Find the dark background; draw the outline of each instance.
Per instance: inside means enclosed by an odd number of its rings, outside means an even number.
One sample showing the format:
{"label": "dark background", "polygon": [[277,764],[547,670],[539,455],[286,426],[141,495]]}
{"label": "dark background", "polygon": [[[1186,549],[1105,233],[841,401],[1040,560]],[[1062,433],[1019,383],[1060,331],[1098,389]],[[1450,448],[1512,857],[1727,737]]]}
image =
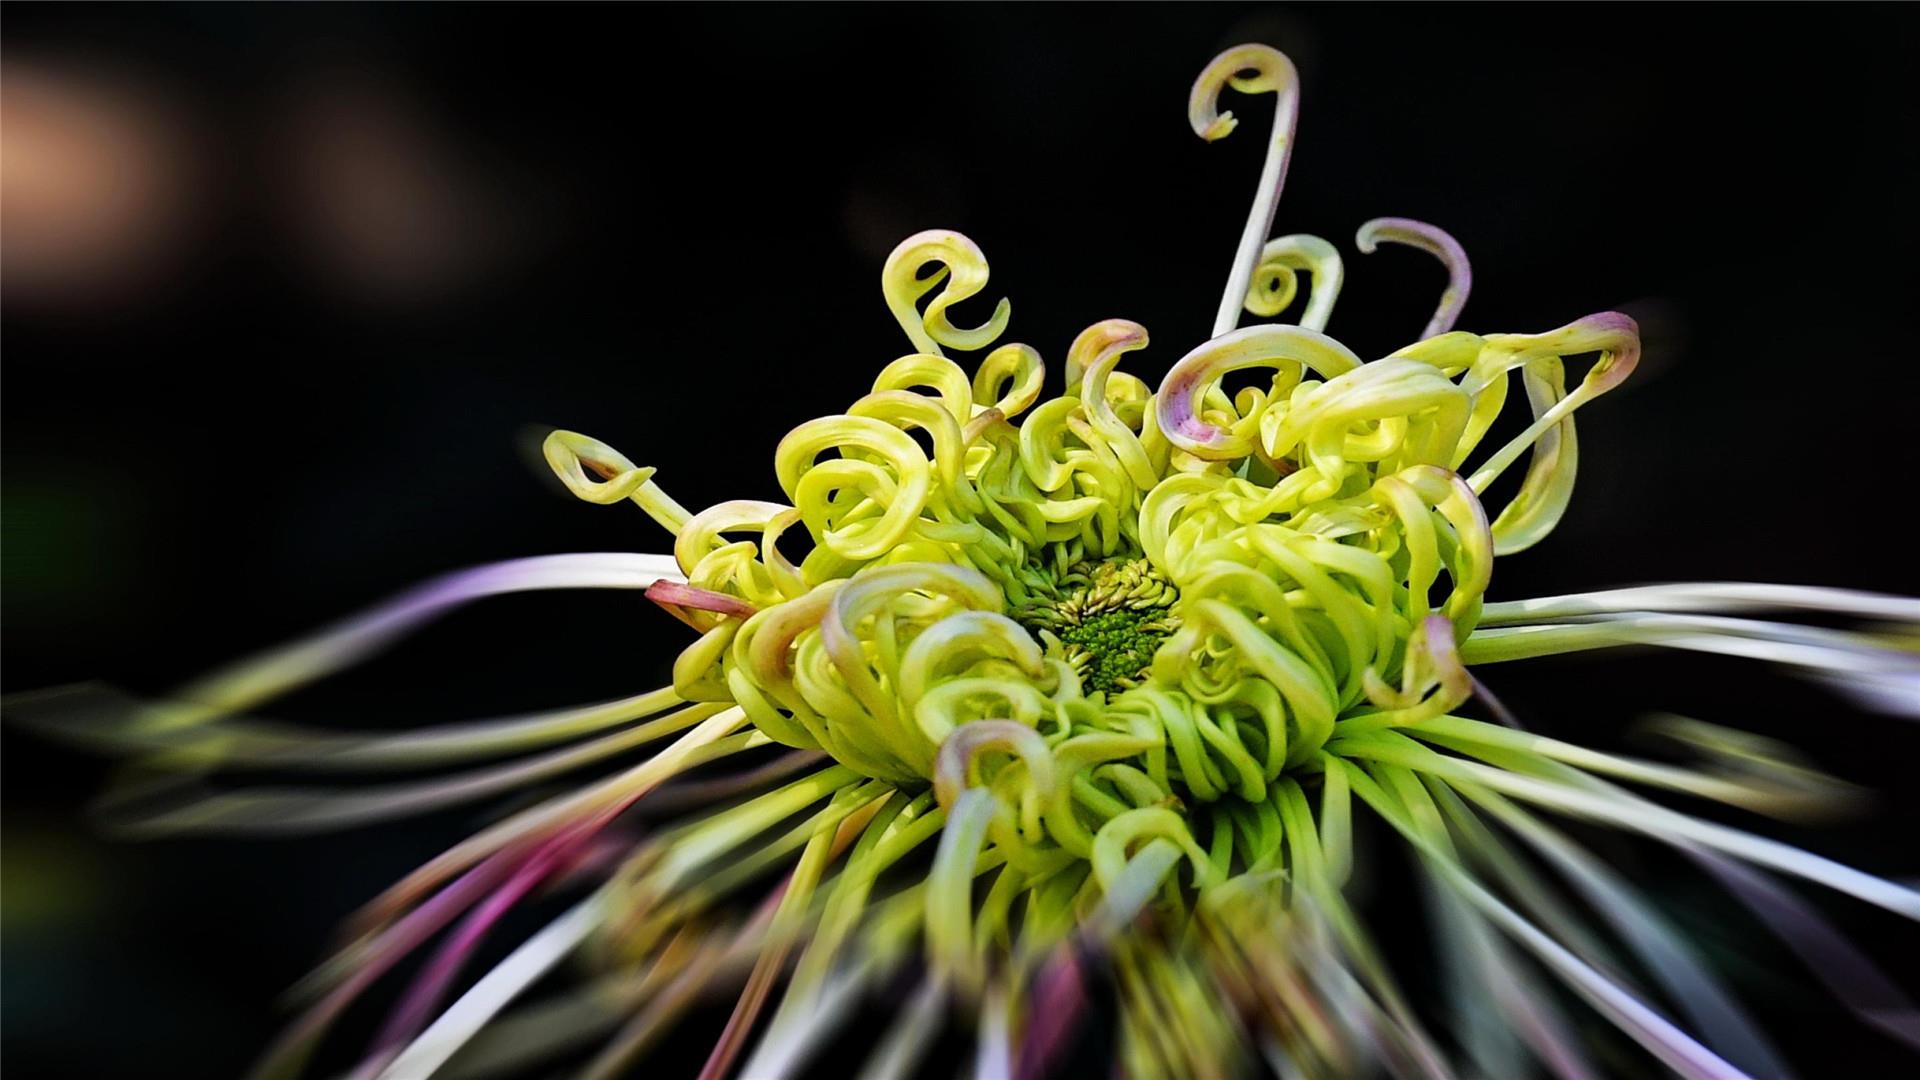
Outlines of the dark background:
{"label": "dark background", "polygon": [[[1057,365],[1078,329],[1116,314],[1148,325],[1156,344],[1128,366],[1151,381],[1206,333],[1262,155],[1270,104],[1234,99],[1244,131],[1209,147],[1185,127],[1191,77],[1221,46],[1256,38],[1287,50],[1303,75],[1304,120],[1275,231],[1324,234],[1348,252],[1348,286],[1329,329],[1363,355],[1383,355],[1419,332],[1441,283],[1432,261],[1401,249],[1358,257],[1350,231],[1377,214],[1433,220],[1465,243],[1477,277],[1463,329],[1536,332],[1612,307],[1642,319],[1648,355],[1627,387],[1581,414],[1581,490],[1551,542],[1500,564],[1495,599],[1658,580],[1749,578],[1920,592],[1912,555],[1914,360],[1917,22],[1910,9],[1103,7],[725,8],[253,6],[8,6],[5,29],[4,682],[9,693],[92,678],[149,693],[451,567],[547,551],[668,549],[668,538],[635,510],[575,503],[538,463],[537,440],[552,425],[596,434],[645,464],[689,507],[731,497],[777,498],[770,452],[795,422],[845,407],[906,344],[881,302],[876,277],[892,244],[921,227],[957,227],[984,247],[1021,339]],[[5,1055],[10,1076],[236,1075],[284,1019],[273,998],[319,957],[338,918],[471,826],[476,811],[304,841],[113,842],[86,820],[107,766],[12,729],[4,732]],[[1915,728],[1733,660],[1613,655],[1489,670],[1485,678],[1540,729],[1619,746],[1634,719],[1662,709],[1790,736],[1821,765],[1886,794],[1844,830],[1772,830],[1885,874],[1913,876]],[[379,728],[592,700],[663,683],[679,627],[628,594],[491,601],[343,679],[275,707],[278,716]],[[1726,901],[1642,845],[1599,839],[1604,852],[1667,902],[1802,1063],[1846,1047],[1869,1075],[1910,1069],[1893,1046],[1809,995],[1806,978]],[[1824,909],[1894,966],[1917,954],[1914,928],[1823,896]]]}

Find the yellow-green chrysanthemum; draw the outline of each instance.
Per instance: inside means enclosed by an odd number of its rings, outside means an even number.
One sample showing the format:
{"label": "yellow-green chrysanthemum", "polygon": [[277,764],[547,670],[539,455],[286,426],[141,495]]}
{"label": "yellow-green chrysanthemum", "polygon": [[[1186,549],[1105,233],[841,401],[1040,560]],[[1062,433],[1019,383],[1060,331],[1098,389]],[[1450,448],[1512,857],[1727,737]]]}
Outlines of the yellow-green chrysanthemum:
{"label": "yellow-green chrysanthemum", "polygon": [[[588,436],[555,431],[545,455],[572,491],[593,503],[635,502],[673,536],[672,556],[601,554],[530,559],[452,575],[328,632],[186,688],[175,702],[78,730],[197,777],[215,769],[372,770],[477,764],[440,778],[361,788],[244,790],[129,806],[146,828],[280,831],[357,824],[502,793],[591,764],[635,757],[624,769],[504,817],[402,880],[355,921],[356,938],[311,980],[311,1010],[262,1068],[289,1072],[330,1021],[408,953],[442,939],[369,1053],[364,1076],[473,1075],[595,1045],[586,1076],[619,1074],[711,989],[743,988],[706,1073],[793,1074],[875,987],[913,978],[920,988],[874,1037],[869,1076],[904,1074],[954,1010],[978,1026],[977,1076],[1039,1075],[1069,1042],[1093,966],[1110,974],[1119,1000],[1117,1060],[1135,1077],[1229,1076],[1250,1056],[1309,1075],[1346,1075],[1378,1064],[1412,1073],[1597,1072],[1537,973],[1544,969],[1667,1066],[1686,1075],[1776,1074],[1780,1059],[1712,973],[1631,886],[1552,826],[1543,811],[1634,830],[1680,849],[1763,909],[1791,896],[1760,872],[1804,878],[1914,919],[1920,894],[1788,846],[1668,808],[1622,783],[1782,814],[1815,810],[1838,788],[1745,742],[1739,770],[1701,771],[1618,757],[1476,718],[1474,665],[1634,642],[1751,656],[1825,675],[1910,710],[1920,701],[1920,662],[1891,636],[1744,618],[1762,608],[1864,622],[1920,624],[1915,601],[1810,588],[1690,584],[1488,603],[1497,558],[1543,541],[1569,505],[1578,459],[1573,413],[1629,376],[1641,348],[1633,320],[1607,312],[1531,334],[1454,331],[1472,280],[1460,245],[1436,227],[1387,217],[1362,226],[1357,245],[1410,244],[1441,259],[1450,282],[1421,341],[1367,362],[1325,332],[1343,279],[1335,245],[1305,234],[1268,239],[1299,107],[1293,66],[1274,49],[1244,45],[1206,66],[1189,102],[1193,130],[1211,141],[1234,130],[1216,101],[1225,88],[1279,96],[1268,160],[1211,338],[1187,350],[1155,387],[1118,365],[1149,344],[1146,328],[1120,318],[1093,323],[1066,350],[1062,389],[1048,397],[1040,351],[1001,341],[1012,315],[1004,299],[980,327],[955,326],[949,309],[988,287],[987,258],[961,234],[929,230],[903,241],[881,271],[885,301],[913,345],[840,414],[804,422],[779,443],[772,466],[786,502],[732,500],[690,514],[620,452]],[[241,717],[286,689],[338,669],[455,604],[497,593],[551,588],[640,588],[693,631],[668,686],[605,705],[380,737],[298,731]],[[1484,997],[1490,1022],[1451,1045],[1430,1036],[1342,889],[1357,859],[1355,805],[1383,820],[1417,855],[1462,994]],[[509,906],[581,866],[602,876],[588,896],[449,1003],[465,956]],[[510,1012],[513,1000],[564,958],[585,951],[597,974],[575,995]],[[610,828],[641,801],[711,805],[606,855]],[[1486,442],[1517,377],[1533,420],[1511,440]],[[1305,277],[1312,291],[1298,323],[1237,324],[1288,310]],[[1488,490],[1517,470],[1517,491],[1490,508]],[[1726,735],[1695,726],[1696,745],[1729,746]],[[724,758],[752,762],[731,774],[701,768]],[[1571,381],[1569,359],[1598,357]]]}

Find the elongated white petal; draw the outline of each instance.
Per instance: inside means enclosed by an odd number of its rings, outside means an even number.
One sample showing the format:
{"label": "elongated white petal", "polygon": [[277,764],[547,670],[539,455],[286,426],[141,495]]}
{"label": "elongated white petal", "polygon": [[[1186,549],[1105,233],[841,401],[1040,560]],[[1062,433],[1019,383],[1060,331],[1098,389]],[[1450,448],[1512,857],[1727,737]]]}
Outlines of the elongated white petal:
{"label": "elongated white petal", "polygon": [[1864,635],[1784,623],[1710,616],[1634,612],[1620,615],[1577,616],[1561,622],[1504,626],[1476,630],[1459,651],[1464,662],[1470,665],[1629,645],[1654,645],[1749,658],[1806,669],[1818,674],[1885,679],[1890,687],[1920,674],[1920,656]]}
{"label": "elongated white petal", "polygon": [[1700,844],[1681,844],[1678,848],[1715,876],[1806,963],[1807,968],[1840,1000],[1865,1021],[1920,1052],[1920,1009],[1869,959],[1811,905],[1764,875]]}
{"label": "elongated white petal", "polygon": [[[1789,788],[1784,781],[1768,784],[1741,777],[1736,779],[1592,750],[1582,746],[1471,719],[1450,716],[1437,718],[1406,729],[1408,735],[1500,764],[1500,758],[1488,756],[1488,748],[1511,751],[1521,755],[1545,757],[1589,772],[1775,814],[1795,808],[1794,798],[1812,799],[1811,781],[1797,777],[1800,786]],[[1827,787],[1827,793],[1842,790],[1837,780]]]}
{"label": "elongated white petal", "polygon": [[431,780],[386,785],[365,789],[264,789],[239,791],[191,799],[183,804],[152,811],[132,810],[125,827],[143,834],[214,831],[251,835],[299,833],[357,826],[437,809],[520,788],[623,752],[688,728],[722,711],[725,706],[710,704],[687,708],[653,722],[629,728],[598,739],[515,762]]}
{"label": "elongated white petal", "polygon": [[[1433,875],[1432,895],[1443,926],[1442,945],[1455,954],[1450,966],[1459,983],[1449,992],[1462,1000],[1475,993],[1483,993],[1498,1007],[1499,1016],[1477,1015],[1494,1023],[1475,1024],[1464,1006],[1456,1005],[1468,1029],[1461,1036],[1488,1076],[1520,1076],[1529,1072],[1509,1055],[1522,1040],[1555,1076],[1568,1080],[1596,1080],[1596,1075],[1556,1008],[1552,997],[1540,986],[1531,969],[1521,965],[1484,919],[1446,884]],[[1509,1034],[1499,1022],[1503,1019],[1514,1028]]]}
{"label": "elongated white petal", "polygon": [[1627,827],[1665,841],[1692,840],[1744,860],[1817,882],[1910,919],[1920,920],[1920,893],[1897,884],[1779,842],[1683,815],[1646,801],[1623,796],[1609,797],[1479,764],[1448,759],[1449,772],[1494,789],[1568,813]]}
{"label": "elongated white petal", "polygon": [[1012,1044],[1005,995],[996,989],[988,992],[982,1001],[973,1072],[973,1080],[1011,1080],[1013,1068]]}
{"label": "elongated white petal", "polygon": [[180,690],[174,697],[182,704],[153,713],[149,722],[159,728],[186,726],[240,710],[352,664],[444,612],[474,599],[517,592],[558,589],[603,588],[643,590],[659,580],[685,580],[671,556],[621,553],[596,553],[539,556],[476,567],[437,578],[305,639],[245,660]]}
{"label": "elongated white petal", "polygon": [[745,712],[736,706],[709,718],[643,762],[585,788],[543,801],[471,836],[418,868],[363,909],[361,919],[373,922],[412,903],[415,898],[482,859],[514,843],[597,811],[637,799],[682,771],[712,757],[735,731],[747,725]]}
{"label": "elongated white petal", "polygon": [[827,980],[811,1002],[811,1010],[804,1015],[796,1015],[787,1023],[778,1023],[766,1032],[752,1056],[739,1074],[742,1080],[783,1080],[805,1066],[809,1057],[846,1023],[859,1001],[860,994],[872,982],[877,965],[869,962],[835,974]]}
{"label": "elongated white petal", "polygon": [[460,721],[389,733],[331,730],[250,717],[231,717],[191,728],[157,729],[141,722],[142,717],[179,706],[137,698],[105,686],[76,685],[9,698],[8,717],[57,738],[99,750],[167,755],[148,762],[163,767],[175,764],[196,770],[240,764],[312,772],[413,769],[510,754],[600,731],[682,704],[670,687],[602,703],[510,716]]}
{"label": "elongated white petal", "polygon": [[940,1030],[939,1014],[947,999],[947,991],[943,982],[931,979],[923,982],[878,1046],[859,1075],[859,1080],[895,1080],[908,1075],[937,1038]]}
{"label": "elongated white petal", "polygon": [[605,977],[559,995],[523,1006],[491,1022],[436,1074],[436,1080],[481,1080],[528,1075],[536,1065],[610,1034],[644,1000],[640,992],[651,988],[647,975],[626,974]]}
{"label": "elongated white petal", "polygon": [[[1557,866],[1643,961],[1685,1015],[1715,1047],[1757,1076],[1782,1077],[1791,1075],[1765,1036],[1666,922],[1623,881],[1592,856],[1557,832],[1497,796],[1481,802],[1544,856]],[[1470,788],[1462,793],[1477,799],[1477,793]]]}
{"label": "elongated white petal", "polygon": [[1450,865],[1450,880],[1472,904],[1556,972],[1583,998],[1633,1037],[1670,1068],[1684,1076],[1715,1080],[1746,1077],[1745,1073],[1718,1057],[1648,1006],[1571,953]]}
{"label": "elongated white petal", "polygon": [[1871,619],[1920,622],[1920,599],[1837,588],[1734,582],[1697,582],[1643,586],[1485,604],[1480,625],[1493,626],[1574,616],[1637,611],[1680,612],[1734,612],[1776,610],[1794,610]]}
{"label": "elongated white petal", "polygon": [[581,944],[605,920],[611,896],[603,890],[587,898],[525,942],[452,1005],[382,1071],[379,1080],[422,1080],[435,1072],[486,1023]]}
{"label": "elongated white petal", "polygon": [[1355,766],[1341,761],[1338,766],[1348,771],[1355,790],[1398,831],[1425,856],[1426,865],[1490,921],[1531,952],[1599,1012],[1680,1075],[1701,1080],[1728,1080],[1746,1075],[1697,1042],[1655,1010],[1579,958],[1482,887],[1462,867],[1456,857],[1425,839],[1402,808],[1398,807],[1372,779]]}
{"label": "elongated white petal", "polygon": [[1522,1076],[1527,1070],[1526,1048],[1519,1039],[1522,1022],[1499,997],[1501,986],[1510,986],[1514,980],[1501,974],[1490,978],[1489,967],[1503,972],[1512,967],[1512,956],[1503,955],[1503,946],[1482,918],[1431,871],[1423,880],[1425,895],[1436,931],[1436,945],[1442,957],[1442,994],[1457,1037],[1469,1057],[1487,1076]]}
{"label": "elongated white petal", "polygon": [[1818,681],[1865,708],[1890,715],[1908,718],[1920,718],[1920,670],[1910,672],[1876,672],[1818,676]]}

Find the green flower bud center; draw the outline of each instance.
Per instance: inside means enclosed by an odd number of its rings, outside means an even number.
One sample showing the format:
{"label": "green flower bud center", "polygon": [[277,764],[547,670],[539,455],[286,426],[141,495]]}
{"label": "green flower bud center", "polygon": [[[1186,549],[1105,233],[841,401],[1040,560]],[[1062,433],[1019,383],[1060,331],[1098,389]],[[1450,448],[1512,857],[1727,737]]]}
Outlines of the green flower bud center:
{"label": "green flower bud center", "polygon": [[1059,576],[1052,598],[1036,598],[1018,607],[1013,617],[1051,648],[1056,648],[1082,679],[1086,692],[1116,693],[1144,681],[1156,650],[1179,625],[1171,610],[1180,595],[1172,583],[1143,558],[1076,564]]}

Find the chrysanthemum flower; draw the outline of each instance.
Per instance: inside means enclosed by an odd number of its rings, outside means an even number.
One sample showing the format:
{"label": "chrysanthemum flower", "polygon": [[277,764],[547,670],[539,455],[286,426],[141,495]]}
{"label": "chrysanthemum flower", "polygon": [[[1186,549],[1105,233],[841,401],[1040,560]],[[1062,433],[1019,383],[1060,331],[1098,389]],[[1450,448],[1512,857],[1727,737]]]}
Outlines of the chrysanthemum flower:
{"label": "chrysanthemum flower", "polygon": [[[124,722],[76,728],[172,772],[450,768],[446,777],[348,789],[139,790],[120,812],[148,830],[288,831],[347,826],[503,794],[596,762],[632,763],[568,794],[520,808],[411,873],[355,920],[353,941],[312,977],[309,1010],[262,1066],[289,1072],[334,1018],[407,955],[439,939],[369,1052],[361,1076],[482,1075],[588,1044],[587,1076],[614,1076],[658,1041],[703,993],[730,987],[737,1003],[703,1074],[787,1075],[801,1069],[877,986],[918,986],[866,1039],[872,1077],[904,1074],[955,1016],[977,1030],[977,1076],[1039,1075],[1071,1043],[1098,973],[1117,994],[1117,1061],[1133,1076],[1218,1076],[1260,1056],[1284,1074],[1526,1072],[1531,1057],[1562,1076],[1598,1074],[1544,972],[1673,1071],[1700,1077],[1785,1071],[1767,1037],[1656,909],[1552,822],[1564,816],[1644,834],[1697,862],[1809,957],[1865,1020],[1920,1045],[1913,1008],[1778,879],[1797,878],[1920,919],[1920,893],[1792,847],[1668,807],[1637,788],[1784,815],[1814,813],[1843,794],[1837,784],[1704,724],[1675,731],[1724,763],[1710,772],[1617,756],[1523,731],[1474,679],[1476,666],[1630,644],[1717,652],[1793,666],[1900,709],[1920,705],[1920,661],[1889,627],[1920,625],[1916,601],[1811,588],[1698,583],[1490,603],[1497,559],[1545,541],[1569,503],[1579,458],[1573,414],[1629,377],[1641,351],[1634,321],[1608,311],[1535,334],[1454,331],[1472,282],[1462,247],[1437,227],[1386,217],[1361,226],[1356,246],[1409,245],[1440,259],[1450,280],[1421,341],[1367,362],[1325,332],[1343,280],[1338,248],[1312,235],[1268,239],[1299,105],[1293,66],[1272,48],[1245,45],[1217,56],[1194,83],[1189,119],[1208,141],[1235,130],[1221,92],[1278,95],[1270,152],[1211,337],[1186,351],[1155,387],[1119,367],[1149,334],[1119,317],[1092,324],[1066,350],[1064,387],[1049,397],[1039,351],[1001,342],[1012,316],[1004,299],[981,326],[955,325],[953,306],[988,289],[987,258],[966,236],[935,229],[904,240],[881,271],[885,301],[911,343],[843,413],[799,424],[771,463],[786,502],[728,501],[690,514],[645,469],[594,437],[555,431],[544,453],[568,488],[594,504],[635,503],[671,537],[672,552],[531,558],[450,575],[310,639],[221,672]],[[603,705],[377,737],[305,731],[243,718],[281,693],[346,666],[455,605],[506,592],[570,588],[639,589],[689,629],[669,686]],[[1379,857],[1354,839],[1360,814],[1374,815],[1415,854],[1459,994],[1483,997],[1490,1021],[1449,1040],[1433,1036],[1342,888],[1357,861]],[[536,890],[586,874],[597,886],[470,986],[462,963],[505,912]],[[516,1008],[521,992],[576,953],[598,972],[576,996]],[[1511,439],[1488,440],[1517,379],[1532,419]],[[686,815],[637,839],[616,826],[635,810]],[[1298,322],[1237,326],[1244,312],[1279,317],[1309,288]],[[1518,489],[1492,506],[1487,493],[1511,473]]]}

